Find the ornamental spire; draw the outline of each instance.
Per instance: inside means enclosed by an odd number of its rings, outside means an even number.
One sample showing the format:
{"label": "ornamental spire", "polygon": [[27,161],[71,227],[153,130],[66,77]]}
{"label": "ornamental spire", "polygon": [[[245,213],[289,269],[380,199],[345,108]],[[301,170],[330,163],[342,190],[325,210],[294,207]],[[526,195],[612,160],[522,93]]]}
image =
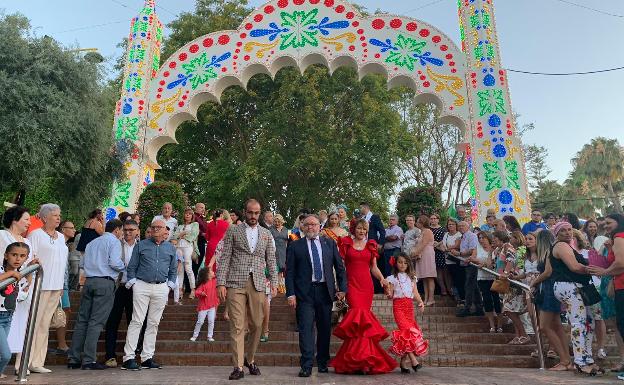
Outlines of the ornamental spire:
{"label": "ornamental spire", "polygon": [[123,166],[124,173],[115,180],[111,196],[105,203],[107,220],[114,218],[122,211],[134,212],[140,194],[144,187],[152,183],[154,179],[154,170],[146,161],[143,152],[143,145],[147,123],[147,113],[149,105],[149,91],[151,82],[159,68],[163,27],[155,12],[155,0],[146,0],[143,7],[137,16],[132,19],[125,58],[124,74],[120,98],[116,105],[113,132],[115,139],[114,151],[117,158]]}

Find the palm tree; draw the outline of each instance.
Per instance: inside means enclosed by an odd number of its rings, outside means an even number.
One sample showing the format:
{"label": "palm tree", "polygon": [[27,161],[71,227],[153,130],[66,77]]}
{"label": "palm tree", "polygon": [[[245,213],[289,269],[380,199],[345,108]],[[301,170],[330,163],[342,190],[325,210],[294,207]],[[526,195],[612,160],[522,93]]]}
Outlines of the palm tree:
{"label": "palm tree", "polygon": [[608,200],[610,200],[614,207],[616,212],[623,213],[622,205],[620,199],[613,186],[624,180],[624,149],[616,139],[609,139],[602,137],[597,137],[583,147],[572,160],[574,167],[573,174],[580,174],[585,176],[589,182],[600,186],[605,192]]}

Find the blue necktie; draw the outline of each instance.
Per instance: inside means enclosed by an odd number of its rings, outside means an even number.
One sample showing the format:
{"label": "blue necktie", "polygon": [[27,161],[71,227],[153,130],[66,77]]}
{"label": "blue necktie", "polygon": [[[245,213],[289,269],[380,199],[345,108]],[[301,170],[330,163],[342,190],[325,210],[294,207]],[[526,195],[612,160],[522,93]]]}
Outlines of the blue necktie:
{"label": "blue necktie", "polygon": [[314,279],[316,282],[320,282],[322,278],[322,268],[319,254],[318,249],[315,242],[315,239],[311,239],[310,242],[311,246],[313,263],[314,273]]}

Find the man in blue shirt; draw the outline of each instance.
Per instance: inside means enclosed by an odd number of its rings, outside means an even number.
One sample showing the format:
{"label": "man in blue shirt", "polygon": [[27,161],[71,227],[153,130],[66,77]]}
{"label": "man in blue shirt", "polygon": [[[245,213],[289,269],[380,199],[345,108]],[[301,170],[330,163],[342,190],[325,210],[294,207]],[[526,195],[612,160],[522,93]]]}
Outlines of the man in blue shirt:
{"label": "man in blue shirt", "polygon": [[524,224],[522,228],[522,232],[525,236],[529,233],[537,231],[539,229],[543,229],[547,230],[548,228],[546,224],[542,220],[542,215],[540,210],[534,209],[531,213],[531,221]]}
{"label": "man in blue shirt", "polygon": [[[153,360],[157,332],[159,323],[168,298],[169,290],[176,288],[177,264],[176,248],[170,242],[166,241],[168,234],[165,221],[161,219],[155,219],[151,224],[151,238],[139,242],[133,249],[131,259],[127,267],[127,279],[126,288],[133,288],[133,305],[132,318],[127,333],[122,369],[126,370],[157,369],[162,367]],[[135,360],[135,352],[141,328],[147,316],[147,322],[141,355],[141,365],[139,366]]]}
{"label": "man in blue shirt", "polygon": [[107,369],[105,365],[96,362],[96,353],[98,340],[101,332],[112,308],[114,303],[115,283],[118,276],[125,268],[125,264],[120,257],[122,253],[120,241],[122,233],[122,222],[116,218],[106,223],[105,233],[88,244],[86,248],[82,264],[86,278],[85,284],[82,290],[78,319],[73,333],[72,344],[69,354],[68,368],[73,369],[79,368],[93,370]]}
{"label": "man in blue shirt", "polygon": [[[460,264],[465,267],[466,280],[465,281],[465,307],[456,314],[460,317],[473,316],[483,316],[482,298],[477,283],[478,268],[469,263],[476,261],[477,249],[479,244],[477,235],[471,231],[470,226],[467,222],[462,221],[458,223],[458,230],[462,235],[459,251],[453,250],[450,253],[464,261]],[[474,304],[475,310],[471,312],[471,309]]]}

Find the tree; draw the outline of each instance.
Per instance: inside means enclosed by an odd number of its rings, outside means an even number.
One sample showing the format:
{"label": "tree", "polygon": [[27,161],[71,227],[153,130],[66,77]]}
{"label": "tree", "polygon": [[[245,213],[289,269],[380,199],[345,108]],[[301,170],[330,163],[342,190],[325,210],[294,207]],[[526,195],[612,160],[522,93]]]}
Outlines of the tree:
{"label": "tree", "polygon": [[457,146],[462,140],[462,133],[458,127],[450,125],[441,125],[437,123],[438,116],[434,105],[415,105],[413,101],[414,96],[413,92],[405,92],[396,107],[402,116],[411,136],[409,156],[404,165],[402,176],[402,184],[422,186],[431,186],[437,188],[443,197],[443,206],[447,207],[454,201],[458,202],[466,200],[467,172],[464,153]]}
{"label": "tree", "polygon": [[[192,200],[205,201],[212,207],[239,207],[246,198],[254,196],[266,206],[291,218],[303,207],[316,210],[329,207],[333,203],[346,203],[352,207],[361,200],[369,201],[377,212],[384,212],[398,178],[398,169],[411,137],[392,106],[400,95],[400,91],[388,91],[384,80],[378,76],[367,76],[360,82],[354,69],[339,69],[330,76],[326,67],[312,66],[302,75],[294,67],[280,70],[274,80],[265,75],[256,75],[249,83],[246,91],[238,87],[229,88],[223,93],[220,104],[206,103],[198,110],[198,122],[182,124],[175,136],[180,145],[163,147],[159,155],[159,162],[163,168],[159,179],[179,181]],[[248,12],[243,1],[227,3],[216,0],[201,0],[194,14],[186,14],[171,24],[172,37],[165,42],[166,52],[170,53],[190,39],[213,30],[236,27]]]}
{"label": "tree", "polygon": [[150,223],[153,217],[160,214],[164,203],[169,202],[172,204],[174,212],[178,212],[178,219],[182,218],[181,215],[188,204],[188,200],[182,189],[181,185],[175,182],[157,181],[147,186],[139,198],[137,211],[141,219],[141,230],[145,230]]}
{"label": "tree", "polygon": [[616,139],[609,139],[602,137],[598,137],[593,139],[580,150],[572,160],[574,168],[571,175],[572,178],[583,179],[589,184],[600,188],[614,207],[615,212],[623,213],[622,204],[619,195],[620,191],[616,191],[615,186],[624,180],[624,150]]}
{"label": "tree", "polygon": [[545,161],[548,155],[548,150],[543,146],[539,146],[534,144],[530,145],[523,144],[523,148],[528,184],[531,189],[537,189],[545,182],[552,171]]}
{"label": "tree", "polygon": [[422,187],[411,186],[404,189],[399,193],[396,210],[402,222],[403,222],[406,215],[411,214],[417,216],[422,214],[426,215],[430,215],[433,213],[443,214],[442,205],[440,198],[441,194],[439,190],[433,187],[428,186]]}
{"label": "tree", "polygon": [[0,188],[11,195],[21,190],[28,196],[38,189],[46,190],[48,185],[53,186],[50,200],[60,204],[64,214],[78,217],[98,206],[111,189],[113,174],[121,172],[121,167],[109,151],[113,142],[111,133],[114,98],[112,91],[102,84],[102,69],[97,65],[69,51],[47,36],[41,38],[33,36],[29,21],[21,15],[0,15],[0,87],[3,91],[0,95],[0,136],[5,144],[0,152]]}

